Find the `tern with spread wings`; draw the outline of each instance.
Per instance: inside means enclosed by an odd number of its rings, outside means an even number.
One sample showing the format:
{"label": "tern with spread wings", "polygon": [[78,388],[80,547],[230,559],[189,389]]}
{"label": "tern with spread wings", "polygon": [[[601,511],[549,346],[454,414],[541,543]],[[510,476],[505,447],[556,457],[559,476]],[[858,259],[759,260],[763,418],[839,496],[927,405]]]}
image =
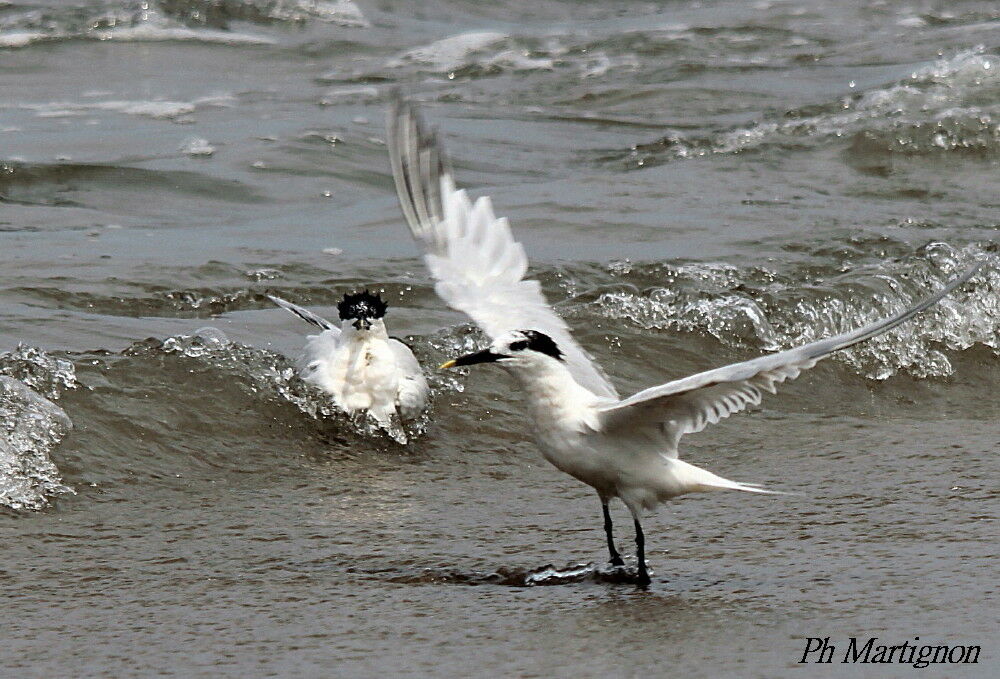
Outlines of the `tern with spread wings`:
{"label": "tern with spread wings", "polygon": [[526,280],[527,260],[522,244],[514,240],[507,220],[495,216],[488,196],[471,202],[463,189],[458,191],[434,133],[424,125],[413,105],[397,97],[391,105],[388,123],[390,159],[402,211],[436,282],[436,292],[449,306],[468,315],[492,339],[488,348],[444,363],[441,368],[494,363],[515,376],[525,394],[534,436],[543,456],[557,468],[595,489],[601,502],[611,565],[624,565],[614,543],[608,501],[618,497],[628,508],[634,520],[639,586],[649,586],[640,514],[682,494],[723,489],[762,493],[773,493],[754,484],[732,481],[678,459],[678,440],[760,402],[764,393],[775,393],[776,385],[797,376],[831,354],[892,329],[926,309],[976,274],[978,264],[912,308],[855,330],[778,353],[711,370],[640,391],[622,400],[603,372],[572,337],[566,323],[548,306],[537,280]]}

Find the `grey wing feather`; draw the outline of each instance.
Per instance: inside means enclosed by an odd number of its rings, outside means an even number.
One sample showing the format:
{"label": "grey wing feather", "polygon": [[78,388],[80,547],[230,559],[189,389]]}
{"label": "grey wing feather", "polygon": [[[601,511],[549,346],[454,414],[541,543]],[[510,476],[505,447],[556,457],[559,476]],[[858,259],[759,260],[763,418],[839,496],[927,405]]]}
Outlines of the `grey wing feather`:
{"label": "grey wing feather", "polygon": [[303,320],[324,330],[333,330],[339,332],[339,328],[329,321],[321,317],[302,307],[276,296],[268,294],[267,297],[277,305],[285,309]]}
{"label": "grey wing feather", "polygon": [[414,107],[397,95],[391,105],[388,122],[389,153],[400,205],[414,238],[425,250],[425,261],[436,282],[435,291],[449,306],[466,314],[493,339],[511,330],[534,329],[549,335],[563,352],[565,363],[576,381],[599,396],[617,400],[617,393],[600,368],[572,337],[566,324],[548,305],[537,281],[526,279],[527,259],[522,245],[514,239],[506,219],[496,218],[489,197],[481,197],[473,203],[463,190],[457,190],[435,133],[424,125]]}
{"label": "grey wing feather", "polygon": [[606,430],[648,424],[660,425],[674,452],[681,436],[703,430],[707,426],[741,411],[751,404],[759,404],[764,392],[775,393],[777,384],[794,378],[831,354],[890,330],[930,307],[973,276],[984,263],[980,262],[935,293],[913,306],[893,316],[845,333],[810,343],[797,348],[704,372],[641,391],[628,398],[600,409],[599,415],[602,429]]}
{"label": "grey wing feather", "polygon": [[428,252],[439,255],[445,254],[448,244],[436,226],[443,219],[440,183],[441,178],[452,174],[442,149],[437,139],[436,131],[424,125],[416,110],[396,92],[391,101],[388,122],[388,144],[393,175],[401,208],[413,236]]}

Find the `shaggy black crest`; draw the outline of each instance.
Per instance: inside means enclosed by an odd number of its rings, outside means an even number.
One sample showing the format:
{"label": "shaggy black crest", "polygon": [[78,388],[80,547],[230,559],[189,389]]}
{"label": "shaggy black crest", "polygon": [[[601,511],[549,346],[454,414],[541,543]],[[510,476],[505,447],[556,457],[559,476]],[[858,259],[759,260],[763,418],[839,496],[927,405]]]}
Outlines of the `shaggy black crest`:
{"label": "shaggy black crest", "polygon": [[339,302],[337,306],[340,319],[344,320],[351,319],[376,319],[381,318],[385,315],[387,308],[387,303],[381,299],[380,293],[372,294],[367,290],[355,294],[349,293],[345,294],[343,300]]}
{"label": "shaggy black crest", "polygon": [[559,360],[563,360],[563,353],[551,337],[543,333],[532,330],[525,330],[521,333],[527,338],[525,340],[521,340],[511,343],[510,349],[516,351],[530,349],[547,355]]}

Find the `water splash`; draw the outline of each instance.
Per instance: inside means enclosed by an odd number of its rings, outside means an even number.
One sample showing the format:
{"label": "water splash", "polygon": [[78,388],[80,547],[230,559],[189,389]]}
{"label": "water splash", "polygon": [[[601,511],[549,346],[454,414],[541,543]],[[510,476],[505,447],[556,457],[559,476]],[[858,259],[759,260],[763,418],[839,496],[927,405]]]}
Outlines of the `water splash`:
{"label": "water splash", "polygon": [[46,507],[54,496],[75,491],[62,483],[60,473],[48,454],[66,435],[72,427],[72,421],[59,406],[35,392],[22,382],[3,374],[0,378],[0,420],[3,428],[0,437],[0,505],[15,510],[38,510]]}
{"label": "water splash", "polygon": [[179,149],[183,153],[190,156],[200,156],[205,157],[213,155],[216,149],[206,139],[198,137],[189,137],[183,141]]}
{"label": "water splash", "polygon": [[779,347],[777,335],[768,318],[765,308],[753,297],[741,291],[740,272],[736,267],[727,265],[697,264],[667,268],[662,274],[672,284],[668,287],[658,287],[643,295],[621,292],[604,293],[597,301],[601,313],[610,318],[626,319],[646,329],[677,329],[689,331],[702,330],[722,341],[759,342],[762,349],[773,350]]}
{"label": "water splash", "polygon": [[[638,575],[636,568],[614,567],[599,567],[592,563],[573,563],[560,568],[550,564],[536,568],[513,567],[503,566],[492,572],[464,571],[449,569],[426,568],[416,573],[391,574],[389,578],[390,582],[413,584],[454,584],[475,586],[486,585],[496,585],[512,587],[554,586],[580,583],[637,584]],[[360,571],[368,574],[384,576],[385,571]]]}
{"label": "water splash", "polygon": [[76,389],[78,384],[74,365],[70,360],[55,357],[36,347],[20,344],[13,351],[0,353],[0,374],[12,377],[50,399],[58,399],[66,389]]}

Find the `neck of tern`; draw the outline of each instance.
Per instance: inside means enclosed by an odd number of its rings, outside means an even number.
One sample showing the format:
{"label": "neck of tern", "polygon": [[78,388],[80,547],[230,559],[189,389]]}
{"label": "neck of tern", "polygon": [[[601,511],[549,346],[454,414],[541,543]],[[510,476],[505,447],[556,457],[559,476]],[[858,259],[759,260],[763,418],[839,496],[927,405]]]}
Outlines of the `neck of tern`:
{"label": "neck of tern", "polygon": [[585,427],[593,428],[596,424],[595,407],[601,399],[591,391],[577,383],[563,362],[546,356],[538,356],[527,365],[517,366],[513,371],[526,394],[530,410],[538,427],[579,430]]}

